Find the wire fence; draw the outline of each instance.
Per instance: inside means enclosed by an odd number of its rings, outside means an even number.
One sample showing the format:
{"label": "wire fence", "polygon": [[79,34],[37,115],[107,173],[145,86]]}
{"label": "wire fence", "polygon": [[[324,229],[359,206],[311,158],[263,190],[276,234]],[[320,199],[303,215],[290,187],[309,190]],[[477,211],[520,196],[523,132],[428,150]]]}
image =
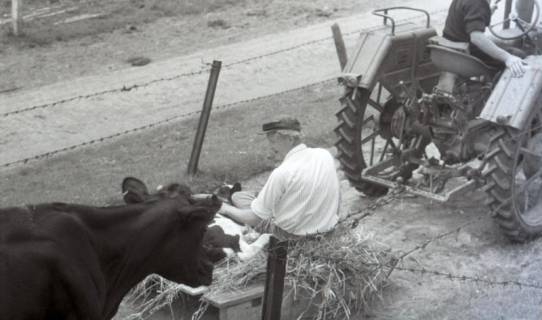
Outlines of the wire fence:
{"label": "wire fence", "polygon": [[530,283],[516,280],[503,280],[499,281],[477,276],[471,276],[454,274],[449,272],[442,271],[425,268],[399,266],[400,263],[404,262],[404,259],[411,254],[418,251],[425,250],[429,245],[435,241],[440,240],[450,235],[457,233],[462,229],[480,220],[485,217],[480,217],[470,221],[459,227],[450,231],[444,233],[430,240],[423,242],[410,251],[400,256],[394,268],[396,270],[417,274],[423,276],[425,275],[430,276],[434,276],[452,281],[467,282],[475,283],[480,285],[495,286],[514,286],[523,289],[531,289],[542,290],[542,285],[537,282]]}
{"label": "wire fence", "polygon": [[[158,78],[137,84],[129,85],[130,86],[123,85],[115,88],[96,92],[84,95],[80,95],[48,103],[39,104],[0,114],[0,117],[8,117],[14,115],[39,109],[47,109],[58,105],[83,99],[87,99],[114,93],[130,92],[130,91],[147,87],[164,82],[173,81],[181,78],[195,76],[210,72],[210,68],[202,68],[202,69],[195,71],[179,74],[174,76]],[[275,51],[230,63],[223,64],[221,69],[224,69],[238,65],[247,64],[254,61],[268,57],[284,53],[325,41],[328,41],[332,38],[328,37],[326,38],[318,39],[280,50]]]}
{"label": "wire fence", "polygon": [[[39,104],[0,114],[0,117],[6,117],[39,109],[44,109],[56,106],[62,104],[82,99],[86,99],[114,93],[127,92],[136,89],[144,88],[156,84],[169,81],[173,81],[185,77],[190,77],[210,72],[210,68],[202,68],[200,70],[184,73],[173,76],[154,79],[141,83],[128,86],[124,85],[117,88],[100,91],[89,94],[71,97],[53,102],[43,104]],[[332,40],[332,36],[329,36],[301,43],[297,45],[256,56],[229,63],[222,64],[222,69],[229,68],[238,65],[246,64],[261,59],[285,53],[308,46],[319,43]],[[347,36],[358,35],[356,34],[382,29],[382,25],[375,26],[354,31],[344,33],[343,36]],[[398,20],[397,23],[407,22],[419,19],[420,18],[407,18]],[[446,10],[439,10],[429,13],[432,14],[436,14],[444,12]]]}
{"label": "wire fence", "polygon": [[[416,245],[410,250],[403,252],[397,252],[397,258],[387,265],[375,265],[377,269],[386,270],[391,274],[395,270],[412,273],[421,276],[432,276],[451,281],[474,283],[479,285],[495,287],[516,287],[520,289],[538,290],[542,290],[542,284],[535,282],[528,282],[516,280],[494,280],[484,277],[457,274],[423,267],[412,267],[404,265],[406,258],[417,252],[425,250],[433,243],[460,232],[464,229],[488,217],[485,216],[479,216],[468,221],[452,229],[437,235]],[[387,195],[376,199],[369,203],[365,209],[357,212],[352,212],[341,224],[349,224],[353,228],[357,227],[362,221],[375,215],[379,209],[390,203],[395,201],[404,194],[404,190],[400,188],[391,190]]]}
{"label": "wire fence", "polygon": [[[19,164],[25,164],[31,161],[44,159],[64,152],[76,150],[87,146],[94,145],[127,135],[138,132],[154,128],[171,122],[188,118],[195,116],[201,113],[200,110],[191,112],[172,116],[165,119],[154,122],[138,127],[126,130],[107,136],[94,139],[70,146],[47,152],[7,163],[1,165],[0,168],[5,168],[12,167]],[[239,101],[233,103],[215,106],[214,110],[225,110],[240,105],[260,100],[273,98],[309,88],[319,86],[324,84],[333,83],[336,79],[328,79],[322,81],[291,89],[277,93]]]}
{"label": "wire fence", "polygon": [[474,276],[458,275],[446,272],[433,270],[424,268],[412,268],[395,266],[395,270],[401,271],[408,272],[424,276],[434,276],[452,281],[465,282],[475,283],[475,284],[488,286],[495,287],[510,287],[514,286],[520,289],[531,289],[542,290],[542,286],[538,283],[530,283],[514,280],[509,280],[497,281],[478,277]]}
{"label": "wire fence", "polygon": [[[425,250],[433,243],[439,240],[441,240],[451,235],[459,233],[463,229],[481,220],[486,216],[480,216],[465,223],[458,227],[438,235],[417,245],[412,249],[399,255],[399,256],[396,260],[392,261],[392,265],[379,265],[375,267],[387,270],[390,274],[395,270],[412,273],[421,276],[430,276],[439,278],[444,280],[469,283],[473,283],[481,286],[498,287],[515,287],[524,290],[542,290],[542,285],[538,282],[528,282],[517,280],[493,280],[488,277],[473,276],[471,275],[456,274],[449,272],[422,267],[412,267],[404,265],[405,259],[413,253]],[[397,192],[394,196],[398,194]]]}

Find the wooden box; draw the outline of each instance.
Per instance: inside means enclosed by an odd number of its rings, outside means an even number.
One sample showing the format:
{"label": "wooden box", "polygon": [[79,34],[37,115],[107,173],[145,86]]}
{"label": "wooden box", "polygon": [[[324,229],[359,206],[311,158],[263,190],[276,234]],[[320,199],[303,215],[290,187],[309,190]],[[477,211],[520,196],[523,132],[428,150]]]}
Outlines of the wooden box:
{"label": "wooden box", "polygon": [[[209,307],[201,316],[200,320],[261,320],[262,316],[263,299],[264,291],[264,283],[241,290],[214,296],[207,296],[201,297],[209,303]],[[284,294],[281,312],[281,320],[295,320],[303,313],[302,319],[314,319],[315,307],[308,308],[308,304],[310,300],[307,295],[298,291],[295,298],[293,292],[287,285],[284,289]],[[190,320],[200,305],[200,297],[184,296],[183,298],[175,299],[172,305],[161,309],[152,315],[147,319],[154,320],[171,319],[186,320]]]}
{"label": "wooden box", "polygon": [[[205,295],[204,298],[210,305],[206,314],[216,315],[216,320],[260,320],[262,317],[262,307],[264,291],[264,284],[263,284],[236,291],[212,296]],[[281,320],[292,320],[296,319],[304,312],[304,318],[309,319],[314,315],[314,308],[308,308],[309,298],[305,295],[298,293],[296,298],[293,292],[288,286],[285,285],[281,311]]]}
{"label": "wooden box", "polygon": [[[218,314],[218,320],[261,320],[261,314],[264,290],[264,285],[257,285],[259,286],[250,287],[245,290],[211,296],[204,296],[204,298],[210,305],[209,309],[216,309],[216,314]],[[214,310],[207,309],[213,313]]]}

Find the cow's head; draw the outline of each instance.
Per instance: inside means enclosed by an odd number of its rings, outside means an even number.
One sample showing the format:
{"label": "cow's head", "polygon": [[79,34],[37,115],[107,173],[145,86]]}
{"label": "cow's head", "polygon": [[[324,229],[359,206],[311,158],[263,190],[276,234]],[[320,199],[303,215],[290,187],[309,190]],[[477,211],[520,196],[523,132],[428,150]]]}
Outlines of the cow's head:
{"label": "cow's head", "polygon": [[232,196],[234,193],[242,190],[241,183],[237,182],[232,185],[228,184],[224,184],[220,186],[213,192],[221,201],[226,202],[232,204]]}
{"label": "cow's head", "polygon": [[[216,196],[202,199],[190,199],[190,201],[183,200],[184,195],[179,194],[176,198],[169,198],[178,204],[177,214],[178,220],[177,232],[173,232],[167,237],[167,241],[160,249],[167,258],[168,263],[162,263],[156,273],[162,276],[173,281],[195,287],[202,285],[210,285],[212,280],[213,262],[209,252],[203,245],[203,239],[208,225],[214,218],[222,203]],[[166,193],[167,197],[171,196],[171,193]]]}
{"label": "cow's head", "polygon": [[130,177],[125,179],[122,184],[123,195],[125,202],[129,204],[138,203],[148,203],[151,210],[155,212],[152,219],[162,219],[161,214],[165,212],[173,215],[167,229],[168,234],[156,249],[156,253],[163,261],[157,261],[155,273],[175,282],[182,283],[192,286],[209,285],[212,280],[213,265],[206,248],[201,244],[208,225],[212,220],[222,203],[215,195],[203,198],[193,198],[189,188],[181,184],[171,184],[159,189],[156,193],[150,194],[144,183],[138,179]]}

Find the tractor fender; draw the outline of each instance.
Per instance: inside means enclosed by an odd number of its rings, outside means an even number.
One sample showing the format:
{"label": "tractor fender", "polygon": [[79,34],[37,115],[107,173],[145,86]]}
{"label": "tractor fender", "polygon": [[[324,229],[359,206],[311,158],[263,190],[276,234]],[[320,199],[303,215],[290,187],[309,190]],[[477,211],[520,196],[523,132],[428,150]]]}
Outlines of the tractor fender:
{"label": "tractor fender", "polygon": [[413,23],[403,23],[397,25],[393,34],[388,25],[376,30],[362,33],[339,78],[339,82],[349,86],[357,86],[363,88],[372,89],[377,81],[397,84],[401,81],[408,83],[421,78],[433,77],[438,74],[430,60],[429,51],[426,47],[428,39],[436,35],[436,31],[432,28],[423,27]]}
{"label": "tractor fender", "polygon": [[529,65],[525,67],[526,71],[522,77],[513,77],[510,69],[505,69],[484,106],[480,115],[480,118],[491,122],[516,128],[517,129],[523,129],[527,124],[527,122],[533,108],[540,108],[542,101],[542,56],[529,56],[525,60]]}
{"label": "tractor fender", "polygon": [[391,48],[392,41],[390,33],[375,31],[361,34],[352,57],[348,60],[340,77],[338,82],[344,82],[349,86],[357,86],[369,89],[374,85],[379,70],[382,66],[385,59],[388,55]]}

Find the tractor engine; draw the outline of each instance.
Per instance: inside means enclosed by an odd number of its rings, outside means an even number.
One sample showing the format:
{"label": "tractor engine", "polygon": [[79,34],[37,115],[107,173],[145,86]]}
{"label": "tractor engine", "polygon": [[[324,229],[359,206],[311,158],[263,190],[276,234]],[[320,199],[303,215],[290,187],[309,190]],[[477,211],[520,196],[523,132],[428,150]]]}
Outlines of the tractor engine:
{"label": "tractor engine", "polygon": [[[491,91],[490,84],[468,80],[455,85],[452,94],[436,89],[430,94],[422,94],[421,98],[415,99],[410,99],[403,101],[403,107],[397,109],[392,118],[391,124],[404,123],[403,137],[412,134],[423,135],[427,143],[432,142],[436,145],[441,155],[441,159],[447,164],[455,164],[469,161],[484,154],[489,144],[491,133],[488,129],[491,125],[489,122],[477,119]],[[391,126],[396,129],[394,135],[399,135],[399,125]]]}
{"label": "tractor engine", "polygon": [[427,117],[429,121],[428,125],[432,133],[432,140],[439,150],[443,161],[448,164],[452,164],[469,161],[485,152],[489,143],[490,131],[486,128],[491,125],[487,122],[476,118],[480,113],[491,91],[490,87],[479,82],[465,81],[457,86],[453,94],[442,93],[437,91],[430,96],[428,103],[424,105],[425,112],[432,113]]}

